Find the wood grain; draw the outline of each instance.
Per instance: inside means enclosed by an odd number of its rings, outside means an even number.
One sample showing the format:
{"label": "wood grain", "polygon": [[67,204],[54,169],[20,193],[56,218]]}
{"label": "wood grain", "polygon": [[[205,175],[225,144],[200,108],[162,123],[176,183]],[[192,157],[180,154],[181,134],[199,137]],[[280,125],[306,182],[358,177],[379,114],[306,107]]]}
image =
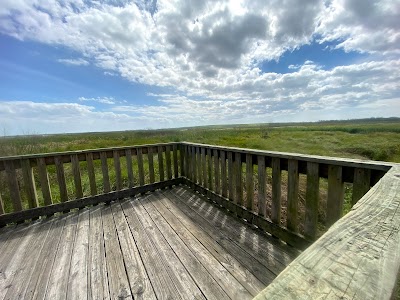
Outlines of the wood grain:
{"label": "wood grain", "polygon": [[327,232],[296,259],[264,290],[254,299],[367,299],[391,299],[394,295],[396,280],[400,267],[400,209],[400,167],[396,165],[355,205],[351,211],[335,223]]}
{"label": "wood grain", "polygon": [[13,161],[9,161],[5,162],[5,171],[6,173],[9,190],[10,196],[12,203],[14,212],[20,211],[23,209],[21,199],[19,185],[18,183],[16,169],[15,169]]}
{"label": "wood grain", "polygon": [[75,195],[77,199],[82,198],[83,196],[82,184],[80,167],[79,162],[78,156],[76,155],[72,155],[71,158],[72,168],[72,172],[74,179],[75,191]]}
{"label": "wood grain", "polygon": [[97,191],[96,180],[94,165],[93,158],[93,153],[87,153],[86,155],[87,167],[89,182],[91,194],[93,196],[97,195]]}
{"label": "wood grain", "polygon": [[319,197],[319,163],[309,162],[307,164],[307,179],[306,202],[305,220],[304,227],[304,235],[308,238],[315,239],[317,232],[318,211]]}
{"label": "wood grain", "polygon": [[29,208],[39,207],[37,196],[35,180],[33,173],[33,169],[30,163],[30,160],[26,159],[25,159],[21,161],[22,173],[23,174],[24,186],[26,194],[28,201]]}

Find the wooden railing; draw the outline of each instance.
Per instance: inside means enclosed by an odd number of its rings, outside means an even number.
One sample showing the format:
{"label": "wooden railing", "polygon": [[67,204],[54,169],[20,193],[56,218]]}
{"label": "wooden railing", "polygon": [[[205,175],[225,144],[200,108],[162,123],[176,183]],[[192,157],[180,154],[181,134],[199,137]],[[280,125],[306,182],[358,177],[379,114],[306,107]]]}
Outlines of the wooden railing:
{"label": "wooden railing", "polygon": [[180,156],[177,143],[160,144],[78,151],[9,157],[0,158],[0,227],[12,222],[20,222],[28,219],[94,204],[114,200],[118,198],[152,190],[177,183],[180,176],[179,171]]}
{"label": "wooden railing", "polygon": [[296,247],[302,249],[308,246],[330,226],[343,216],[345,196],[345,189],[348,211],[377,182],[390,169],[391,165],[385,163],[305,155],[262,151],[188,143],[181,143],[182,151],[184,156],[182,169],[188,184],[240,217]]}
{"label": "wooden railing", "polygon": [[284,299],[338,297],[364,299],[387,299],[392,296],[400,266],[400,165],[387,163],[274,152],[196,144],[183,142],[90,150],[0,158],[0,226],[36,218],[134,195],[183,183],[205,195],[216,204],[230,211],[240,218],[300,249],[309,247],[279,275],[276,280],[259,295],[257,299]]}

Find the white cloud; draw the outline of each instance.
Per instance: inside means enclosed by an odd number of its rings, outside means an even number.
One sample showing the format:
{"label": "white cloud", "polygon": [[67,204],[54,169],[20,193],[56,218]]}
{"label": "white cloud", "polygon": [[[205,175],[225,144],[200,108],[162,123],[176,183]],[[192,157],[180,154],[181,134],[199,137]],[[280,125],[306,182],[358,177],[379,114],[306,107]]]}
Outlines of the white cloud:
{"label": "white cloud", "polygon": [[95,97],[89,98],[83,97],[79,97],[78,100],[83,102],[84,101],[95,102],[104,104],[108,104],[112,105],[117,103],[113,97],[101,97],[93,98]]}
{"label": "white cloud", "polygon": [[[97,1],[91,3],[79,0],[48,1],[30,0],[3,0],[0,9],[0,32],[24,40],[28,39],[52,45],[63,45],[76,51],[89,60],[82,60],[83,65],[89,61],[102,70],[103,74],[112,76],[117,75],[134,82],[161,87],[169,87],[169,94],[150,94],[159,100],[159,105],[143,106],[123,104],[112,98],[85,98],[79,100],[111,104],[114,113],[124,112],[137,116],[162,120],[165,124],[240,121],[271,118],[275,116],[294,117],[295,113],[306,115],[315,111],[319,118],[326,112],[367,111],[366,103],[381,110],[383,101],[390,103],[399,98],[400,85],[400,17],[400,0],[383,0],[378,2],[370,0],[308,0],[300,3],[296,0],[214,1],[161,0],[157,1]],[[288,66],[292,74],[263,73],[259,68],[261,62],[268,60],[279,59],[284,52],[294,50],[313,41],[340,41],[337,47],[350,51],[362,52],[370,55],[366,61],[337,67],[327,71],[311,61]],[[396,105],[392,111],[385,109],[389,113],[400,116],[400,109]],[[79,60],[63,59],[66,63]],[[368,108],[372,116],[374,111]]]}
{"label": "white cloud", "polygon": [[77,58],[79,59],[58,59],[57,61],[64,64],[68,65],[79,66],[85,66],[89,65],[89,63],[88,61],[81,58]]}
{"label": "white cloud", "polygon": [[58,133],[95,131],[105,131],[122,130],[153,127],[157,121],[161,127],[169,125],[157,119],[152,119],[140,117],[135,117],[122,113],[96,111],[95,107],[72,103],[41,103],[29,101],[5,101],[0,103],[0,127],[7,129],[7,135],[26,133]]}

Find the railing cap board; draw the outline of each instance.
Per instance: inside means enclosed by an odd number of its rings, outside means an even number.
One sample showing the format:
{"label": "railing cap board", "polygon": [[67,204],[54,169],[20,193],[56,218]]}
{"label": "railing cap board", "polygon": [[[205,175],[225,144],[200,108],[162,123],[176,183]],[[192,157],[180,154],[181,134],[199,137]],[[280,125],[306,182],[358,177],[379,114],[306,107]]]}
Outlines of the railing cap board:
{"label": "railing cap board", "polygon": [[208,148],[229,151],[251,154],[257,155],[261,155],[286,159],[293,159],[310,162],[313,162],[330,165],[338,165],[348,167],[366,168],[369,169],[383,171],[388,171],[395,163],[386,162],[380,161],[376,161],[356,159],[341,158],[335,157],[313,155],[309,155],[297,153],[293,153],[272,151],[259,150],[244,148],[231,147],[210,145],[208,144],[200,144],[188,142],[181,142],[181,144]]}
{"label": "railing cap board", "polygon": [[396,280],[400,267],[400,209],[400,165],[398,164],[391,168],[387,174],[355,205],[349,213],[338,221],[319,239],[306,250],[285,269],[271,284],[254,299],[315,299],[326,298],[357,299],[390,299],[396,291]]}

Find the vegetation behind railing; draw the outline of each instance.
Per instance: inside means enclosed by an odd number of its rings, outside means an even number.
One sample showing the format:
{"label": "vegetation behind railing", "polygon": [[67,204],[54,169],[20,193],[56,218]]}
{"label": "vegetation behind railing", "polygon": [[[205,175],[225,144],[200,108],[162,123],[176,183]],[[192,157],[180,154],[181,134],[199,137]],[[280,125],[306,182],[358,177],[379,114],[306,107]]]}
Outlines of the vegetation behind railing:
{"label": "vegetation behind railing", "polygon": [[83,198],[122,190],[180,177],[178,171],[179,157],[178,144],[174,143],[167,144],[160,144],[78,151],[9,157],[0,158],[0,214],[19,212],[28,209],[36,208]]}
{"label": "vegetation behind railing", "polygon": [[300,248],[307,246],[324,232],[347,211],[389,170],[391,165],[379,162],[367,162],[355,160],[333,158],[235,148],[222,147],[189,143],[183,143],[184,151],[184,173],[192,186],[216,202],[232,211],[238,216],[291,244]]}

